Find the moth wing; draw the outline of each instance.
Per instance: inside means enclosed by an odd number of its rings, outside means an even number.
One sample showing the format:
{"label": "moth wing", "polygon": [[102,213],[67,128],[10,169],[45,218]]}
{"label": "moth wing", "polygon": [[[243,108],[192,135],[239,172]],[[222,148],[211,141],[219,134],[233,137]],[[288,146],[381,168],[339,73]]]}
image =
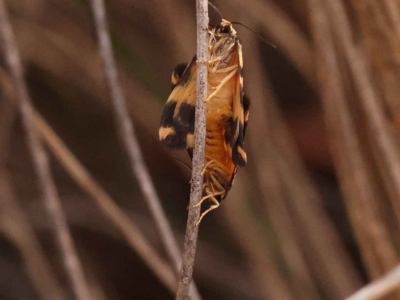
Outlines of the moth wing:
{"label": "moth wing", "polygon": [[250,102],[248,98],[244,95],[243,88],[243,79],[242,74],[243,64],[242,49],[241,45],[239,41],[237,41],[237,50],[238,70],[238,75],[233,77],[234,82],[232,106],[233,115],[232,120],[230,134],[231,132],[231,138],[229,142],[228,148],[231,153],[231,155],[233,162],[240,166],[246,166],[247,162],[247,156],[243,146],[244,146],[244,141],[248,119]]}
{"label": "moth wing", "polygon": [[169,148],[180,149],[189,148],[193,148],[194,142],[194,124],[195,114],[196,92],[196,57],[195,56],[188,65],[181,76],[174,71],[172,78],[172,83],[174,87],[167,101],[162,113],[159,131],[159,138],[162,145]]}

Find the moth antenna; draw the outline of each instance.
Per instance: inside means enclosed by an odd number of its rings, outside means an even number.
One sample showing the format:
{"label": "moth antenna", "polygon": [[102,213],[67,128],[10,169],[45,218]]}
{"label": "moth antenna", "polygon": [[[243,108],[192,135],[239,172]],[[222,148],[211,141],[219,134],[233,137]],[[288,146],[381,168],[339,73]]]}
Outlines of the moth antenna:
{"label": "moth antenna", "polygon": [[223,18],[221,11],[213,4],[209,1],[208,4],[210,6],[216,11],[221,18],[222,20]]}
{"label": "moth antenna", "polygon": [[256,35],[264,42],[272,47],[276,49],[277,48],[276,45],[273,44],[261,36],[260,34],[249,27],[239,22],[231,22],[231,24],[235,24],[240,25],[244,27]]}

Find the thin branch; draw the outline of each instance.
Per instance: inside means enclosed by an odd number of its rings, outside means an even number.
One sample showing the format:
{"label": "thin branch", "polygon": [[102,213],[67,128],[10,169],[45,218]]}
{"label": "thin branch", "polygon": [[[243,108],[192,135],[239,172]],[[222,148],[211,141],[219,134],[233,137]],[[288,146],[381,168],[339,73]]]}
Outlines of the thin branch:
{"label": "thin branch", "polygon": [[351,296],[344,300],[370,300],[381,299],[396,289],[400,287],[400,264],[391,271],[379,279],[376,280],[365,286],[359,290]]}
{"label": "thin branch", "polygon": [[193,164],[190,199],[187,225],[184,243],[183,258],[182,265],[176,298],[178,300],[182,300],[189,299],[188,289],[192,280],[193,270],[196,248],[198,232],[198,227],[196,224],[199,218],[200,212],[200,207],[193,207],[200,200],[202,195],[203,179],[202,172],[204,167],[205,151],[206,117],[205,119],[206,107],[205,99],[207,95],[208,49],[208,25],[209,21],[208,14],[208,0],[197,0],[196,4],[197,18],[197,81],[196,83],[197,91],[195,119],[195,144],[192,163]]}
{"label": "thin branch", "polygon": [[[108,31],[108,24],[106,14],[105,5],[103,0],[91,0],[92,9],[94,16],[97,34],[99,42],[100,52],[103,62],[106,77],[111,96],[112,105],[114,110],[116,123],[118,132],[129,158],[132,170],[136,176],[145,199],[153,218],[160,237],[165,247],[170,260],[173,264],[177,274],[181,263],[181,255],[170,225],[162,208],[160,200],[158,196],[143,157],[135,131],[127,109],[125,100],[119,80],[116,65],[113,54],[111,40]],[[193,299],[200,299],[197,289],[193,286],[192,291]]]}
{"label": "thin branch", "polygon": [[172,269],[157,253],[146,239],[121,209],[117,206],[115,202],[93,178],[90,174],[75,157],[46,122],[39,114],[35,114],[35,125],[38,130],[49,147],[61,164],[81,188],[87,192],[94,199],[100,210],[121,232],[126,239],[129,245],[133,248],[165,286],[169,288],[172,293],[176,289],[176,277]]}
{"label": "thin branch", "polygon": [[54,230],[58,246],[61,252],[66,271],[76,297],[81,300],[85,300],[90,299],[89,290],[78,258],[74,248],[73,242],[55,185],[50,170],[47,155],[43,148],[33,124],[33,115],[34,111],[25,81],[23,77],[23,71],[13,32],[7,14],[4,1],[0,0],[0,21],[1,35],[7,64],[12,76],[16,94],[18,99],[24,125],[27,136],[28,146],[33,159],[35,170],[38,176],[40,188],[51,226]]}

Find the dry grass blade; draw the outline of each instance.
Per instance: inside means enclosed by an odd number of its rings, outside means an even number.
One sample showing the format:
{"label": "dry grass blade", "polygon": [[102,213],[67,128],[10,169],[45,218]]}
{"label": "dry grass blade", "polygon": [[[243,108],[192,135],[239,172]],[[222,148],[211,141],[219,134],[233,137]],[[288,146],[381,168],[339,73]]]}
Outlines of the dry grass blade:
{"label": "dry grass blade", "polygon": [[394,27],[394,31],[396,34],[398,40],[400,37],[400,6],[398,1],[394,0],[384,0],[382,2],[385,8]]}
{"label": "dry grass blade", "polygon": [[176,286],[176,277],[172,268],[164,261],[163,261],[141,233],[115,203],[112,199],[96,181],[92,177],[82,165],[74,156],[58,137],[46,122],[37,113],[35,116],[35,125],[56,157],[80,187],[93,197],[101,211],[121,232],[131,247],[139,254],[149,267],[168,288],[173,292]]}
{"label": "dry grass blade", "polygon": [[204,168],[205,152],[206,120],[205,116],[206,112],[206,102],[208,86],[207,76],[208,68],[208,26],[209,22],[208,11],[208,0],[196,0],[197,22],[197,66],[196,97],[195,124],[195,143],[192,163],[193,167],[192,172],[191,189],[188,216],[186,232],[184,242],[182,265],[176,298],[178,300],[184,300],[189,299],[188,289],[192,280],[194,261],[195,257],[198,233],[198,222],[200,214],[200,206],[193,206],[202,198],[203,184],[203,179],[202,172]]}
{"label": "dry grass blade", "polygon": [[257,41],[253,36],[251,42],[246,44],[251,52],[246,61],[246,66],[253,71],[249,76],[253,102],[256,102],[257,109],[252,110],[251,116],[253,124],[258,125],[249,127],[251,153],[257,158],[257,162],[250,165],[254,168],[254,176],[261,190],[260,196],[264,203],[265,211],[276,233],[282,249],[282,253],[286,261],[292,277],[293,291],[296,295],[296,299],[319,299],[316,285],[313,281],[309,267],[305,261],[304,253],[302,253],[301,244],[295,232],[296,224],[295,220],[291,217],[289,208],[283,192],[283,184],[278,172],[274,157],[276,151],[274,142],[271,138],[273,129],[265,117],[265,101],[258,101],[254,99],[261,99],[272,96],[265,92],[266,80],[265,75],[260,67],[259,62],[261,58],[257,49]]}
{"label": "dry grass blade", "polygon": [[66,299],[62,293],[62,289],[56,279],[49,262],[43,252],[35,233],[18,201],[15,196],[13,185],[10,179],[11,175],[6,166],[9,158],[9,154],[12,129],[16,116],[16,101],[10,101],[15,100],[11,83],[6,73],[0,68],[0,85],[3,89],[6,100],[1,102],[0,111],[0,189],[2,192],[0,199],[0,229],[16,246],[19,250],[23,259],[27,273],[30,277],[35,288],[42,299],[49,300],[55,299],[60,300]]}
{"label": "dry grass blade", "polygon": [[4,169],[0,171],[0,189],[2,192],[2,197],[0,197],[0,229],[18,248],[24,261],[28,275],[31,277],[32,282],[41,298],[45,300],[62,300],[66,299],[62,293],[62,289],[56,280],[56,276],[52,271],[50,264],[42,250],[41,247],[29,222],[14,196],[9,178],[9,174]]}
{"label": "dry grass blade", "polygon": [[333,298],[342,298],[356,289],[360,283],[355,267],[349,256],[332,223],[323,208],[321,197],[311,179],[300,158],[285,126],[279,110],[272,97],[267,97],[266,119],[271,122],[273,138],[276,144],[276,149],[280,149],[275,154],[277,169],[281,177],[288,195],[289,205],[297,221],[298,227],[297,231],[302,232],[303,240],[303,247],[306,247],[305,254],[312,263],[311,266],[318,277],[322,279],[321,282],[324,287]]}
{"label": "dry grass blade", "polygon": [[[180,252],[175,239],[170,225],[164,213],[158,196],[146,165],[131,121],[127,110],[123,93],[119,82],[117,70],[112,50],[111,42],[108,30],[104,1],[100,0],[93,0],[91,1],[99,43],[100,51],[111,96],[111,99],[115,115],[115,120],[119,134],[129,158],[132,169],[135,174],[153,217],[155,224],[169,257],[175,268],[177,274],[179,269],[181,260]],[[200,298],[197,289],[193,286],[192,295],[194,300]]]}
{"label": "dry grass blade", "polygon": [[47,156],[40,141],[36,131],[33,125],[34,111],[23,76],[23,71],[13,32],[9,22],[5,6],[4,1],[0,0],[0,20],[1,36],[3,43],[6,61],[9,69],[12,75],[15,91],[18,99],[25,129],[27,136],[28,144],[33,160],[44,202],[54,232],[61,252],[66,271],[76,297],[81,300],[85,300],[90,299],[89,290],[85,280],[82,268],[74,248],[73,242],[55,185],[51,175]]}
{"label": "dry grass blade", "polygon": [[[287,206],[292,213],[292,219],[296,227],[296,234],[301,236],[300,243],[303,252],[308,261],[313,263],[308,265],[312,272],[321,279],[321,283],[325,292],[333,298],[342,298],[354,291],[360,286],[360,281],[354,266],[344,246],[322,206],[322,201],[301,159],[285,125],[282,116],[271,91],[267,84],[263,82],[264,92],[252,97],[253,106],[265,107],[263,118],[268,121],[267,128],[270,128],[272,149],[274,161],[278,175],[281,179],[285,191],[287,195]],[[246,82],[246,86],[253,91],[259,89],[253,84],[258,81],[254,74],[250,73]],[[259,104],[254,101],[266,101]],[[248,63],[251,58],[247,58]]]}
{"label": "dry grass blade", "polygon": [[303,236],[303,246],[306,250],[304,252],[307,258],[312,262],[311,267],[321,281],[322,287],[334,298],[342,298],[355,290],[361,284],[354,265],[340,240],[338,235],[322,207],[320,196],[313,186],[305,170],[301,169],[295,169],[295,165],[300,162],[298,160],[295,164],[288,155],[282,157],[280,151],[285,148],[279,147],[276,155],[279,173],[285,185],[285,189],[288,193],[289,205],[297,221],[297,232]]}
{"label": "dry grass blade", "polygon": [[[331,143],[336,164],[343,189],[346,195],[346,202],[352,223],[360,246],[364,261],[372,278],[379,275],[381,264],[386,270],[396,263],[396,252],[390,241],[390,237],[380,216],[376,200],[379,194],[371,176],[361,144],[360,139],[356,132],[353,115],[346,100],[346,94],[339,68],[339,62],[335,53],[335,49],[328,23],[328,18],[322,4],[317,0],[310,0],[309,3],[313,24],[315,41],[317,46],[318,54],[321,59],[319,66],[319,73],[328,127],[331,138]],[[366,223],[360,215],[369,220]]]}
{"label": "dry grass blade", "polygon": [[[397,124],[400,114],[400,104],[397,97],[400,93],[400,86],[397,81],[400,75],[400,62],[399,57],[400,43],[399,24],[400,6],[396,7],[395,3],[387,1],[369,1],[365,3],[353,0],[354,14],[360,25],[360,29],[359,34],[362,47],[368,59],[369,68],[374,70],[371,81],[378,92],[377,94],[382,103],[385,107],[385,112],[392,121]],[[385,53],[385,55],[380,54]]]}
{"label": "dry grass blade", "polygon": [[344,7],[342,1],[328,0],[327,5],[335,33],[340,39],[355,85],[360,96],[360,103],[367,120],[368,129],[377,158],[380,162],[379,166],[383,177],[386,179],[384,182],[391,197],[393,207],[397,215],[398,222],[400,219],[400,205],[398,201],[400,194],[400,160],[398,148],[394,137],[390,134],[388,125],[382,105],[378,100],[377,92],[374,89],[374,85],[369,75],[368,69],[364,54],[360,50],[352,38],[352,30]]}
{"label": "dry grass blade", "polygon": [[351,296],[344,300],[374,300],[381,299],[400,287],[400,266],[398,266],[379,279],[377,279],[361,289]]}
{"label": "dry grass blade", "polygon": [[[250,3],[238,0],[231,1],[240,9],[249,13],[253,20],[257,21],[257,26],[262,25],[264,30],[270,34],[273,39],[273,41],[282,52],[286,54],[288,58],[302,75],[306,78],[310,86],[314,86],[315,80],[313,69],[313,65],[312,50],[305,35],[293,21],[272,1],[251,0]],[[248,11],[249,6],[255,8]]]}
{"label": "dry grass blade", "polygon": [[258,286],[263,296],[263,299],[284,299],[288,300],[295,299],[292,294],[287,281],[282,275],[278,268],[270,251],[266,245],[265,238],[260,229],[254,221],[253,214],[249,210],[246,203],[246,195],[242,186],[237,182],[235,186],[236,192],[231,198],[236,198],[231,200],[235,203],[224,206],[225,216],[231,229],[232,234],[235,236],[247,258],[249,267],[254,274],[258,282]]}

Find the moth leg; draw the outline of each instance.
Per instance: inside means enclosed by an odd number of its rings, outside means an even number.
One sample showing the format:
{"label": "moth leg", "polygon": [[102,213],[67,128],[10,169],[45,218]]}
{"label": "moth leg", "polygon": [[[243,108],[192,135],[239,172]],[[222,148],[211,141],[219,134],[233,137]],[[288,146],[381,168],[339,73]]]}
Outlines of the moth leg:
{"label": "moth leg", "polygon": [[208,166],[214,162],[215,161],[211,160],[210,161],[206,163],[201,173],[201,176],[204,176],[204,174]]}
{"label": "moth leg", "polygon": [[207,195],[202,198],[195,204],[192,206],[195,207],[200,206],[204,201],[215,196],[213,193],[211,193]]}
{"label": "moth leg", "polygon": [[[213,185],[212,183],[211,186],[213,191],[213,195],[223,195],[225,192],[225,188],[219,183],[215,177],[216,176],[210,175]],[[214,184],[216,187],[219,191],[220,192],[215,193]]]}
{"label": "moth leg", "polygon": [[209,95],[205,101],[207,102],[208,101],[218,92],[219,92],[224,85],[237,73],[237,68],[236,68],[228,74],[220,83],[213,92]]}
{"label": "moth leg", "polygon": [[204,212],[200,215],[199,220],[196,222],[196,226],[198,226],[205,215],[210,212],[210,211],[215,209],[219,207],[220,204],[219,203],[215,198],[214,196],[216,195],[211,195],[210,200],[211,200],[213,204]]}

